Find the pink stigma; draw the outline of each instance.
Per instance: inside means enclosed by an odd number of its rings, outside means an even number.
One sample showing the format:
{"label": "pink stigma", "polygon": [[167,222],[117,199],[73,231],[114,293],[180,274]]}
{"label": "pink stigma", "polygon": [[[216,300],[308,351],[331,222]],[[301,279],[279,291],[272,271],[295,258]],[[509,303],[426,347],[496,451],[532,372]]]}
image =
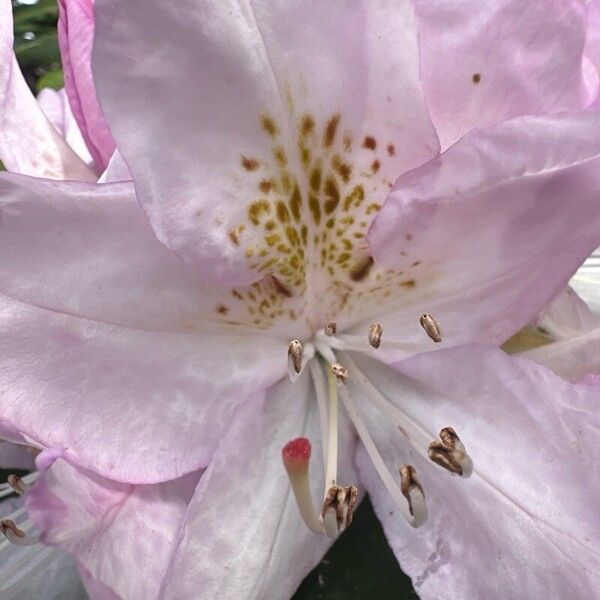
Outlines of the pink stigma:
{"label": "pink stigma", "polygon": [[302,468],[303,469],[307,468],[311,453],[311,443],[307,438],[299,437],[287,443],[282,450],[282,460],[287,470],[293,469],[294,470]]}

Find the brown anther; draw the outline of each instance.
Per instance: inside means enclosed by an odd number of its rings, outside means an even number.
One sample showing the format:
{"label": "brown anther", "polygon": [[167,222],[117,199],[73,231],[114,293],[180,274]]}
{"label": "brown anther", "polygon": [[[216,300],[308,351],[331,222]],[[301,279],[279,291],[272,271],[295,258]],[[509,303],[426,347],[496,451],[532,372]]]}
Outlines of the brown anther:
{"label": "brown anther", "polygon": [[337,330],[337,326],[336,322],[331,321],[326,324],[326,325],[324,329],[324,333],[328,336],[332,336],[336,334]]}
{"label": "brown anther", "polygon": [[427,334],[434,342],[438,343],[442,341],[440,326],[430,313],[424,313],[420,318],[420,323],[423,328]]}
{"label": "brown anther", "polygon": [[379,324],[371,324],[369,328],[369,334],[368,339],[371,346],[376,349],[380,347],[383,330],[382,326]]}
{"label": "brown anther", "polygon": [[351,524],[353,517],[353,513],[357,500],[358,494],[358,490],[356,486],[351,485],[343,487],[335,485],[330,487],[324,500],[321,515],[322,519],[329,508],[333,508],[335,511],[338,529],[344,529]]}
{"label": "brown anther", "polygon": [[9,530],[18,537],[24,538],[27,535],[20,529],[19,529],[13,521],[9,519],[2,519],[0,522],[0,530],[4,533]]}
{"label": "brown anther", "polygon": [[461,475],[463,475],[463,466],[467,457],[465,447],[452,427],[446,427],[441,430],[439,434],[440,440],[436,440],[431,443],[428,448],[428,455],[431,460],[451,472]]}
{"label": "brown anther", "polygon": [[7,478],[7,482],[12,489],[17,493],[21,495],[25,493],[28,488],[24,481],[21,478],[14,474],[10,474]]}
{"label": "brown anther", "polygon": [[416,471],[413,466],[405,464],[401,466],[399,471],[401,480],[401,486],[400,484],[401,491],[407,500],[409,508],[410,514],[414,516],[414,513],[410,491],[416,488],[420,491],[421,495],[425,497],[423,489],[416,476]]}
{"label": "brown anther", "polygon": [[290,342],[288,348],[288,359],[293,367],[294,371],[298,374],[300,373],[302,368],[303,346],[299,340],[295,339]]}
{"label": "brown anther", "polygon": [[348,371],[344,366],[339,363],[335,363],[331,365],[331,369],[332,373],[336,376],[337,382],[341,384],[346,384],[349,376]]}

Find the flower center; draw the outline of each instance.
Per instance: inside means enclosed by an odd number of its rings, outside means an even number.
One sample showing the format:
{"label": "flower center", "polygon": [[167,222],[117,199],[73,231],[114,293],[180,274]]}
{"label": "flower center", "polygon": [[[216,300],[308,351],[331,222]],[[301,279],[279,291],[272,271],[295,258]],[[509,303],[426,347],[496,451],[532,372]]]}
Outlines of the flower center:
{"label": "flower center", "polygon": [[[282,456],[302,517],[309,529],[335,538],[350,524],[358,490],[354,485],[340,486],[337,480],[338,432],[338,396],[347,413],[378,475],[409,524],[417,528],[427,520],[427,508],[424,491],[418,479],[416,469],[410,464],[398,465],[398,478],[390,472],[369,431],[346,384],[351,380],[364,399],[372,403],[401,433],[427,462],[444,468],[447,472],[464,477],[470,476],[473,467],[471,459],[456,432],[449,426],[441,430],[438,439],[421,424],[412,419],[386,397],[358,366],[349,352],[364,352],[386,346],[413,352],[429,348],[414,344],[384,343],[383,328],[377,323],[371,325],[363,338],[337,333],[337,324],[330,322],[316,333],[313,340],[305,344],[293,339],[288,348],[288,369],[291,382],[296,381],[307,365],[313,381],[323,439],[324,467],[324,499],[320,514],[314,509],[309,487],[308,468],[310,457],[310,442],[305,438],[294,439],[283,448]],[[419,321],[432,342],[441,342],[440,326],[430,314],[424,314]]]}
{"label": "flower center", "polygon": [[[394,142],[368,134],[357,136],[341,113],[335,112],[322,121],[310,113],[296,114],[292,105],[289,122],[281,123],[266,113],[257,118],[257,132],[266,142],[260,151],[240,155],[239,172],[234,175],[237,186],[247,190],[246,217],[227,231],[234,250],[244,252],[249,268],[264,277],[252,285],[231,290],[231,295],[215,306],[216,318],[223,322],[271,329],[279,320],[308,322],[309,329],[335,315],[345,324],[362,319],[374,301],[380,304],[395,302],[404,294],[411,296],[425,273],[421,260],[411,252],[412,235],[406,238],[405,264],[397,270],[383,269],[374,263],[366,238],[368,229],[398,175]],[[323,314],[324,306],[332,314]]]}

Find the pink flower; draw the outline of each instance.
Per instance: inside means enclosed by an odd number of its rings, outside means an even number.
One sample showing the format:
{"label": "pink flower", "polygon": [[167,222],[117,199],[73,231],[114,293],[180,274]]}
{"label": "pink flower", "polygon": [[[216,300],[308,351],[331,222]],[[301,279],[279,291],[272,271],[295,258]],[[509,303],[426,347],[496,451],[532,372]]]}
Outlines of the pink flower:
{"label": "pink flower", "polygon": [[2,103],[0,114],[0,159],[8,171],[55,179],[74,179],[93,182],[97,178],[92,171],[70,146],[49,120],[29,89],[18,66],[13,50],[12,7],[10,1],[4,0],[0,4],[0,55],[1,59],[0,80],[0,96]]}
{"label": "pink flower", "polygon": [[65,79],[65,88],[75,117],[99,173],[105,170],[115,149],[115,144],[96,97],[90,63],[95,24],[93,10],[94,0],[59,0],[58,36]]}
{"label": "pink flower", "polygon": [[[370,494],[391,546],[422,598],[593,598],[600,583],[599,483],[592,475],[598,456],[597,390],[593,384],[569,385],[543,366],[510,357],[490,345],[457,345],[466,342],[501,343],[547,305],[599,241],[600,112],[585,108],[596,95],[597,75],[583,55],[587,17],[579,3],[547,3],[526,13],[516,0],[479,13],[480,3],[413,11],[409,2],[319,3],[151,2],[98,0],[94,61],[98,98],[135,183],[54,182],[7,173],[0,178],[0,357],[0,414],[4,429],[43,450],[36,460],[42,475],[26,495],[26,505],[44,540],[74,554],[93,598],[288,598],[338,533],[350,525],[356,486]],[[417,323],[423,313],[432,313],[440,324],[443,350],[405,357],[435,346]],[[439,339],[435,318],[421,320],[431,339]],[[497,31],[503,44],[497,54],[491,37]],[[445,99],[436,84],[444,79]]]}

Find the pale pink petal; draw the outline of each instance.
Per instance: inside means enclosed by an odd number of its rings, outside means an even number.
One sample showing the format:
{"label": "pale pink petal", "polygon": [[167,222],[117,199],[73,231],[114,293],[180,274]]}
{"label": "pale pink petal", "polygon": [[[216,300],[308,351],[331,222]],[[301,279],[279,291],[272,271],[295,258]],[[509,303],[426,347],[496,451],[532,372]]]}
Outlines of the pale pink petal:
{"label": "pale pink petal", "polygon": [[38,104],[50,122],[67,143],[86,164],[91,165],[92,158],[83,139],[80,129],[72,113],[66,93],[65,89],[56,90],[49,88],[45,88],[40,91],[37,97]]}
{"label": "pale pink petal", "polygon": [[536,320],[537,327],[553,339],[558,340],[569,338],[588,332],[593,329],[600,326],[600,314],[595,314],[586,303],[571,287],[567,287],[558,295]]}
{"label": "pale pink petal", "polygon": [[133,196],[130,184],[96,185],[43,181],[7,173],[0,177],[0,353],[2,357],[0,411],[4,423],[40,446],[59,446],[72,461],[110,477],[137,482],[172,478],[206,464],[235,407],[252,392],[270,386],[286,372],[286,342],[234,327],[218,328],[211,319],[215,316],[215,291],[207,287],[169,251],[156,240]]}
{"label": "pale pink petal", "polygon": [[0,354],[2,358],[0,412],[4,420],[42,447],[57,446],[65,449],[65,455],[73,462],[115,479],[137,482],[153,482],[176,477],[207,464],[223,430],[227,425],[236,407],[253,391],[262,389],[279,379],[285,371],[286,343],[251,335],[159,333],[105,324],[4,299],[0,305]]}
{"label": "pale pink petal", "polygon": [[553,0],[549,2],[529,2],[524,5],[522,1],[466,0],[447,2],[443,0],[419,0],[415,3],[418,20],[423,84],[431,115],[445,149],[474,127],[494,123],[524,114],[542,114],[582,108],[595,98],[598,86],[598,73],[581,64],[586,32],[586,13],[582,2],[574,0]]}
{"label": "pale pink petal", "polygon": [[594,313],[600,315],[600,249],[596,249],[592,254],[578,270],[570,281],[570,284],[579,296],[588,306]]}
{"label": "pale pink petal", "polygon": [[132,179],[129,169],[118,149],[115,150],[109,161],[106,169],[99,179],[99,182],[107,182],[128,181]]}
{"label": "pale pink petal", "polygon": [[96,178],[94,174],[67,144],[50,123],[38,105],[35,98],[27,86],[14,55],[13,46],[12,4],[7,0],[1,0],[0,5],[0,62],[3,66],[0,72],[0,159],[9,171],[57,179],[76,179],[86,181],[92,181]]}
{"label": "pale pink petal", "polygon": [[404,571],[411,576],[416,590],[422,600],[459,598],[512,599],[564,598],[595,599],[600,585],[600,481],[595,475],[600,456],[597,441],[600,428],[598,413],[598,390],[590,385],[571,386],[540,365],[505,355],[500,350],[478,346],[466,346],[409,359],[397,366],[406,379],[379,365],[371,365],[367,373],[387,397],[433,436],[443,427],[450,426],[456,430],[473,460],[474,470],[469,479],[458,478],[407,450],[406,439],[379,414],[369,414],[373,433],[391,468],[408,461],[414,465],[424,489],[429,511],[429,523],[416,530],[405,525],[362,451],[357,462],[389,541]]}
{"label": "pale pink petal", "polygon": [[600,0],[589,0],[587,3],[587,27],[586,32],[585,55],[592,63],[596,70],[600,70]]}
{"label": "pale pink petal", "polygon": [[[78,562],[92,578],[98,581],[97,587],[92,584],[93,598],[110,598],[110,590],[118,597],[129,599],[140,598],[147,600],[158,597],[158,591],[169,564],[169,558],[176,542],[180,523],[198,480],[199,473],[192,473],[183,478],[155,485],[132,485],[114,482],[76,468],[59,458],[40,478],[26,496],[26,506],[30,516],[41,531],[43,541],[66,550],[77,558]],[[99,586],[103,593],[97,594]]]}
{"label": "pale pink petal", "polygon": [[[361,182],[382,203],[390,183],[403,171],[420,164],[438,152],[438,144],[420,89],[415,23],[410,1],[391,3],[382,1],[285,3],[221,1],[164,3],[103,0],[96,3],[97,32],[93,66],[99,95],[112,130],[135,181],[138,195],[160,239],[184,258],[200,266],[204,276],[239,284],[257,280],[260,272],[285,271],[276,242],[269,245],[270,234],[300,239],[317,226],[318,215],[327,213],[325,192],[318,192],[310,208],[311,173],[321,169],[320,181],[335,180],[342,198]],[[259,221],[268,212],[273,218],[273,228],[265,230]],[[266,250],[253,260],[253,250]],[[311,184],[318,188],[316,174]],[[260,200],[257,211],[251,207]]]}
{"label": "pale pink petal", "polygon": [[[188,509],[180,540],[163,591],[165,600],[194,600],[200,595],[204,598],[226,598],[230,600],[288,600],[304,577],[317,562],[331,542],[325,536],[311,533],[301,520],[281,460],[281,450],[286,442],[299,436],[309,437],[313,444],[310,469],[313,498],[317,506],[321,503],[324,478],[316,413],[312,389],[305,376],[295,383],[282,382],[271,390],[263,404],[248,404],[242,409],[202,478]],[[340,484],[357,483],[351,463],[355,443],[345,428],[340,449],[341,472],[338,478]]]}
{"label": "pale pink petal", "polygon": [[115,142],[107,125],[97,99],[91,69],[91,58],[94,30],[93,0],[59,0],[58,38],[65,79],[65,88],[76,120],[95,163],[98,172],[102,172],[106,167],[111,156],[115,149]]}
{"label": "pale pink petal", "polygon": [[138,329],[156,331],[191,332],[208,328],[220,302],[233,303],[230,291],[212,288],[200,279],[196,271],[188,267],[157,240],[136,200],[132,184],[93,185],[70,182],[54,182],[4,173],[0,178],[0,292],[10,298],[53,311]]}
{"label": "pale pink petal", "polygon": [[427,311],[437,317],[448,344],[471,340],[501,343],[535,316],[566,284],[569,278],[599,241],[600,221],[598,198],[600,191],[600,114],[593,109],[573,116],[519,118],[490,129],[472,132],[437,159],[399,179],[369,232],[369,242],[375,261],[404,275],[394,304],[380,321],[391,338],[415,335],[419,315]]}
{"label": "pale pink petal", "polygon": [[588,374],[600,373],[600,325],[592,329],[580,332],[564,339],[520,353],[519,356],[538,362],[546,366],[562,377],[573,382],[578,381]]}
{"label": "pale pink petal", "polygon": [[87,569],[81,565],[78,565],[79,572],[88,594],[91,600],[123,600],[118,597],[112,589],[97,580],[91,575]]}

